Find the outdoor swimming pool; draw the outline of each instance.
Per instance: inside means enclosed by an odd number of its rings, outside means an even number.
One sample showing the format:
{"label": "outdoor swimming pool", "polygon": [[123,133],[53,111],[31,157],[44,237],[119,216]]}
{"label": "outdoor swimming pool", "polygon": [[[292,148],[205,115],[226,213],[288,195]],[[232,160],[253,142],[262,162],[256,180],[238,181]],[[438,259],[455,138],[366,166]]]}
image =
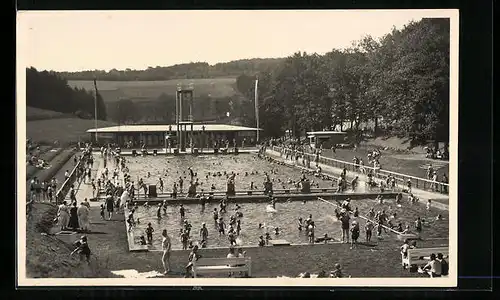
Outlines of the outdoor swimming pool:
{"label": "outdoor swimming pool", "polygon": [[[280,202],[276,203],[276,212],[272,213],[267,211],[265,203],[242,203],[240,210],[243,214],[241,221],[241,232],[239,237],[243,246],[257,246],[259,235],[264,235],[267,227],[273,239],[283,239],[293,244],[309,242],[304,231],[300,232],[297,227],[297,221],[300,216],[305,220],[311,213],[316,226],[315,235],[316,239],[326,234],[338,241],[341,239],[341,227],[334,214],[335,205],[317,200],[304,202],[300,201]],[[412,205],[404,202],[401,208],[396,206],[394,200],[385,200],[382,205],[374,200],[354,200],[350,202],[353,208],[358,207],[361,215],[366,216],[370,208],[377,210],[386,210],[387,214],[397,213],[397,218],[392,220],[395,225],[400,222],[404,225],[409,224],[413,231],[413,223],[418,215],[425,220],[433,220],[440,212],[443,216],[444,220],[432,222],[428,225],[424,224],[421,236],[423,239],[430,238],[448,238],[448,213],[431,208],[428,212],[423,205],[416,204]],[[140,206],[134,215],[141,222],[133,229],[137,243],[140,235],[145,235],[145,227],[150,222],[155,230],[153,240],[153,248],[159,249],[161,245],[161,230],[167,229],[172,240],[172,249],[181,249],[182,245],[179,236],[183,221],[179,213],[179,205],[170,205],[167,209],[167,214],[161,213],[163,218],[157,219],[157,206],[147,208]],[[207,247],[229,247],[227,236],[219,236],[213,217],[212,210],[220,207],[215,203],[206,205],[203,212],[201,205],[193,204],[184,205],[186,212],[185,219],[188,219],[192,226],[191,235],[193,242],[199,241],[199,231],[203,222],[205,222],[209,232]],[[227,213],[222,214],[227,227],[230,215],[234,214],[235,203],[228,203]],[[360,223],[361,233],[360,241],[364,241],[364,232],[365,220],[361,218],[355,218]],[[382,239],[395,239],[396,235],[388,230],[382,234]],[[273,227],[281,227],[280,235],[274,235]],[[265,224],[265,228],[259,229],[259,223]],[[372,241],[377,240],[374,231]],[[329,203],[336,203],[330,199]]]}
{"label": "outdoor swimming pool", "polygon": [[[252,181],[257,188],[261,190],[264,177],[264,172],[268,172],[274,181],[274,188],[295,188],[287,180],[298,180],[302,175],[299,169],[272,163],[255,155],[245,154],[235,156],[222,155],[200,156],[167,156],[127,157],[127,166],[133,179],[142,178],[146,184],[157,184],[160,176],[164,182],[164,191],[170,191],[174,181],[178,181],[180,175],[184,180],[184,189],[186,189],[190,179],[188,167],[192,168],[200,182],[200,189],[208,191],[213,183],[218,191],[225,191],[227,178],[222,174],[236,172],[236,190],[248,190]],[[273,239],[283,239],[293,244],[307,243],[308,239],[304,231],[298,231],[297,221],[300,216],[305,220],[311,213],[316,226],[315,238],[322,237],[325,233],[336,240],[341,240],[341,227],[335,216],[335,201],[330,199],[328,203],[318,200],[305,201],[276,202],[276,212],[272,213],[266,210],[267,203],[240,203],[242,214],[240,240],[242,246],[256,246],[260,235],[265,235],[267,228]],[[404,227],[407,223],[414,232],[413,224],[417,216],[433,222],[423,225],[422,238],[448,238],[448,211],[442,211],[432,208],[428,211],[424,205],[409,203],[405,197],[401,207],[396,206],[395,199],[386,200],[381,204],[374,199],[351,200],[352,209],[358,208],[361,216],[368,216],[369,209],[374,208],[375,212],[385,210],[387,215],[397,214],[397,218],[392,220],[394,226],[401,222]],[[134,215],[141,222],[132,230],[137,243],[141,235],[145,235],[145,227],[150,222],[155,230],[153,237],[153,249],[161,248],[161,230],[167,229],[172,240],[172,249],[182,249],[179,233],[182,227],[178,204],[168,205],[166,216],[162,210],[160,220],[157,216],[157,206],[147,208],[140,206]],[[227,235],[219,236],[212,214],[214,208],[219,208],[218,203],[207,203],[203,212],[200,204],[185,204],[186,217],[192,225],[191,236],[194,243],[200,240],[199,231],[203,222],[205,222],[209,232],[207,247],[229,247]],[[318,178],[311,175],[306,176],[321,188],[332,187],[332,181]],[[230,216],[234,214],[235,203],[229,202],[227,206],[227,213],[222,214],[227,227]],[[361,234],[360,241],[364,241],[365,232],[364,230],[365,222],[364,218],[356,218],[360,224]],[[396,239],[396,233],[382,231],[382,239]],[[437,214],[442,214],[444,220],[434,221]],[[281,229],[279,236],[274,234],[274,226]],[[359,186],[356,192],[365,192],[365,186]],[[374,231],[372,241],[378,240]],[[212,176],[219,171],[222,176]],[[259,223],[266,225],[259,229]],[[246,171],[249,175],[245,176]]]}

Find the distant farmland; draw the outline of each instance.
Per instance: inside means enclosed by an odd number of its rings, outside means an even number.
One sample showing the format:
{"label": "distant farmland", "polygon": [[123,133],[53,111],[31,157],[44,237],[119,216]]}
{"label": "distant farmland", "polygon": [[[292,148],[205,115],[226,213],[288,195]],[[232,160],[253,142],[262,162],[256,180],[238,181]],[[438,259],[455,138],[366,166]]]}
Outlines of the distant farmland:
{"label": "distant farmland", "polygon": [[[95,125],[93,120],[74,118],[55,118],[57,119],[35,120],[26,122],[26,137],[36,142],[40,143],[53,144],[56,140],[62,145],[78,142],[79,138],[83,141],[90,139],[90,134],[86,132],[88,129],[92,129]],[[98,127],[110,126],[117,125],[112,122],[98,120]]]}
{"label": "distant farmland", "polygon": [[28,121],[39,120],[50,119],[63,118],[74,117],[69,114],[65,114],[60,112],[58,112],[27,106],[26,109],[26,120]]}
{"label": "distant farmland", "polygon": [[[97,81],[97,87],[104,100],[108,103],[120,100],[120,98],[124,98],[136,100],[151,100],[158,97],[162,93],[174,95],[178,84],[188,85],[192,83],[194,87],[194,94],[209,94],[213,97],[228,97],[232,96],[236,93],[235,88],[235,84],[236,78],[215,78],[213,79],[179,79],[163,81]],[[83,88],[87,90],[94,90],[93,81],[67,81],[71,87],[76,87]]]}

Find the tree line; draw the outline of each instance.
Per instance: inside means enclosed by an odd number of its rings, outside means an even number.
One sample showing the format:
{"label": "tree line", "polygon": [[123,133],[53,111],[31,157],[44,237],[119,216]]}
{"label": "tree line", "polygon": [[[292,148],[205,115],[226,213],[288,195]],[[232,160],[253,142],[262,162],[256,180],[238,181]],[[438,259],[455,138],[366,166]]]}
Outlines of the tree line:
{"label": "tree line", "polygon": [[[63,78],[55,72],[44,71],[40,72],[32,67],[26,69],[26,105],[32,107],[54,111],[63,113],[72,114],[81,118],[94,118],[95,114],[95,96],[94,92],[83,89],[76,88],[72,88],[68,85],[67,80]],[[100,94],[97,92],[97,118],[103,120],[107,120],[106,107]]]}
{"label": "tree line", "polygon": [[60,75],[68,80],[92,80],[95,78],[105,81],[151,81],[177,79],[192,79],[205,78],[228,77],[236,76],[249,72],[253,74],[273,68],[278,64],[282,62],[283,58],[257,58],[255,59],[245,59],[212,65],[205,62],[200,62],[181,64],[165,67],[158,66],[154,67],[149,67],[144,70],[135,70],[129,69],[121,70],[113,69],[109,71],[99,70],[91,70],[76,72],[59,72]]}
{"label": "tree line", "polygon": [[[418,22],[411,22],[400,30],[394,29],[378,41],[368,35],[353,43],[351,47],[341,50],[334,50],[324,55],[302,53],[298,52],[287,58],[275,68],[269,71],[259,72],[256,76],[242,75],[237,79],[237,89],[246,96],[248,103],[253,103],[254,93],[254,80],[258,77],[259,108],[261,124],[265,134],[269,136],[281,136],[288,128],[298,137],[304,135],[306,131],[338,128],[343,131],[345,122],[351,123],[352,132],[359,137],[368,121],[374,125],[374,131],[379,132],[382,128],[386,133],[408,138],[414,144],[443,141],[447,144],[449,137],[449,19],[423,19]],[[248,118],[254,118],[251,112]]]}

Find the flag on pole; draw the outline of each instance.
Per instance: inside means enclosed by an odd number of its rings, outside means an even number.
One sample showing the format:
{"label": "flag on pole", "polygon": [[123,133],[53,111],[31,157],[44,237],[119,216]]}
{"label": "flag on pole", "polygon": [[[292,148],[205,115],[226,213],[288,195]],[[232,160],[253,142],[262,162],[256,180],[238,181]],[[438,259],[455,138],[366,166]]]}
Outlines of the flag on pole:
{"label": "flag on pole", "polygon": [[255,114],[256,118],[257,138],[257,143],[259,140],[259,118],[258,101],[258,79],[256,79],[255,84]]}
{"label": "flag on pole", "polygon": [[97,144],[97,109],[98,91],[96,82],[96,78],[94,78],[95,97],[94,102],[94,106],[95,112],[94,110],[95,117],[94,115],[95,127],[95,139]]}

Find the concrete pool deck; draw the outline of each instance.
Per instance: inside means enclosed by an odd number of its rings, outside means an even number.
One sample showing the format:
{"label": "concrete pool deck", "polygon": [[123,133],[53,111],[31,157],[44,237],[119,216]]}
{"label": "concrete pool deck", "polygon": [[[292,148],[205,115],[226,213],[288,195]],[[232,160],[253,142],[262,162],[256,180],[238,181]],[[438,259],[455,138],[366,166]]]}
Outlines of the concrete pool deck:
{"label": "concrete pool deck", "polygon": [[[384,199],[395,199],[397,193],[389,191],[382,193],[325,193],[321,192],[303,193],[292,193],[272,194],[277,199],[277,203],[289,201],[310,201],[315,200],[319,197],[326,198],[330,200],[344,200],[348,198],[355,200],[376,199],[377,196],[381,196]],[[142,205],[147,202],[152,205],[161,203],[165,201],[170,204],[200,204],[200,199],[193,197],[186,197],[186,194],[182,194],[175,198],[173,198],[167,195],[151,198],[145,197],[140,197],[132,201]],[[225,196],[223,191],[218,194],[220,195],[215,195],[211,200],[207,200],[206,203],[217,203],[224,198],[228,200],[228,203],[257,203],[265,203],[269,202],[269,197],[266,195],[248,195],[242,194],[234,196]],[[99,196],[99,200],[104,200],[104,196]]]}

